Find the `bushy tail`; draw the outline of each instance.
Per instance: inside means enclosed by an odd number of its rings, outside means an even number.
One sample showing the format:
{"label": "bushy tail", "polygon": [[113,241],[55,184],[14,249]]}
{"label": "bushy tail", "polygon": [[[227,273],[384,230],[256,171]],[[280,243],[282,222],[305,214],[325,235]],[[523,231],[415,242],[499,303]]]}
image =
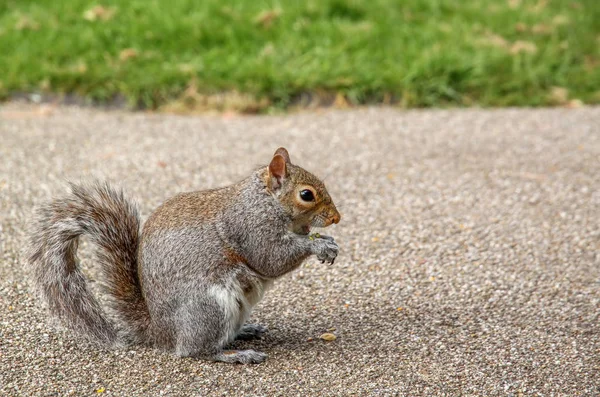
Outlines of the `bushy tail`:
{"label": "bushy tail", "polygon": [[102,284],[104,289],[110,296],[117,314],[129,328],[129,335],[141,339],[149,321],[148,309],[143,298],[137,269],[137,252],[140,221],[137,208],[125,198],[122,191],[116,191],[107,184],[96,183],[88,186],[71,184],[72,193],[66,197],[55,201],[40,209],[38,221],[32,234],[29,260],[33,267],[36,283],[51,312],[66,322],[68,326],[105,346],[113,345],[117,340],[117,329],[110,321],[89,289],[76,257],[79,235],[86,234],[97,248],[96,253],[101,266],[103,277]]}

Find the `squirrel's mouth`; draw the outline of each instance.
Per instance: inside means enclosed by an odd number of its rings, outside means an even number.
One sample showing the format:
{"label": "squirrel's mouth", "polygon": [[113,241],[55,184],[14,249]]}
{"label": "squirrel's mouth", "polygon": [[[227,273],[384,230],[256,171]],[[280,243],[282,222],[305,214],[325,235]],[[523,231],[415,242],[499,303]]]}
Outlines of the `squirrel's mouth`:
{"label": "squirrel's mouth", "polygon": [[299,233],[299,234],[304,235],[308,235],[310,232],[310,225],[303,225],[300,230]]}

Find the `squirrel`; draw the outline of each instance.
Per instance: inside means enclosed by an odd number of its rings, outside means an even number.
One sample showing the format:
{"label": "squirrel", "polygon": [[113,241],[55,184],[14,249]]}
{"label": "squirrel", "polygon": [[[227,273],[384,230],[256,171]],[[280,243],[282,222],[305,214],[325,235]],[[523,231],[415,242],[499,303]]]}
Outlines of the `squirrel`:
{"label": "squirrel", "polygon": [[[115,347],[123,343],[140,343],[163,349],[179,356],[231,363],[261,363],[267,358],[267,354],[251,350],[226,350],[232,340],[260,338],[267,329],[262,325],[245,323],[251,311],[276,279],[299,267],[306,258],[315,254],[319,260],[334,263],[339,247],[331,236],[310,234],[311,227],[325,227],[339,222],[341,217],[322,181],[304,169],[291,163],[288,151],[279,147],[268,165],[257,169],[248,177],[233,185],[210,190],[181,193],[167,200],[149,216],[140,235],[140,217],[136,205],[127,199],[122,190],[113,189],[108,183],[71,184],[71,194],[48,204],[39,209],[36,223],[31,234],[29,258],[35,283],[50,312],[72,329],[105,347]],[[85,234],[96,247],[96,257],[102,272],[102,286],[119,321],[111,320],[89,289],[76,257],[78,237]]]}

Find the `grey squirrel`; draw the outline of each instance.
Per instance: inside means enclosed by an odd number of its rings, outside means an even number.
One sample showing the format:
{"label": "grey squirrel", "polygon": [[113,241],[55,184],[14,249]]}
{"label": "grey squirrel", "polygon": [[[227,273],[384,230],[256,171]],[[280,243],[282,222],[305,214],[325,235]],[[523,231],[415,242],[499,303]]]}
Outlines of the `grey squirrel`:
{"label": "grey squirrel", "polygon": [[[261,325],[245,323],[252,309],[275,279],[297,268],[308,257],[314,254],[322,261],[333,263],[338,253],[338,246],[330,236],[310,235],[310,227],[325,227],[340,221],[340,215],[322,181],[302,168],[292,164],[287,149],[279,148],[268,165],[257,170],[244,180],[223,188],[179,194],[163,203],[147,220],[139,236],[140,222],[137,208],[119,191],[102,182],[89,185],[71,185],[72,193],[41,208],[31,238],[29,261],[32,265],[35,281],[52,314],[60,318],[70,327],[104,346],[116,346],[125,339],[158,347],[179,355],[232,363],[260,363],[266,359],[266,354],[252,350],[224,350],[233,339],[250,339],[258,337],[267,330]],[[89,289],[76,258],[79,235],[87,235],[97,248],[96,256],[102,271],[102,284],[123,327],[119,329],[108,317]]]}

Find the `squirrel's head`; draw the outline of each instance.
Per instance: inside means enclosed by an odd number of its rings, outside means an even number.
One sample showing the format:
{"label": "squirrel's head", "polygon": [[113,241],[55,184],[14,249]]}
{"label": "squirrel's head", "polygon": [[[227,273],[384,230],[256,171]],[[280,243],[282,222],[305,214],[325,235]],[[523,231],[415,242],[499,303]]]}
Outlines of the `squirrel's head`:
{"label": "squirrel's head", "polygon": [[340,221],[341,216],[333,202],[322,181],[312,174],[302,168],[292,164],[286,148],[278,148],[266,170],[265,176],[267,188],[272,195],[278,199],[284,209],[292,219],[291,229],[298,234],[309,234],[311,227],[326,227]]}

